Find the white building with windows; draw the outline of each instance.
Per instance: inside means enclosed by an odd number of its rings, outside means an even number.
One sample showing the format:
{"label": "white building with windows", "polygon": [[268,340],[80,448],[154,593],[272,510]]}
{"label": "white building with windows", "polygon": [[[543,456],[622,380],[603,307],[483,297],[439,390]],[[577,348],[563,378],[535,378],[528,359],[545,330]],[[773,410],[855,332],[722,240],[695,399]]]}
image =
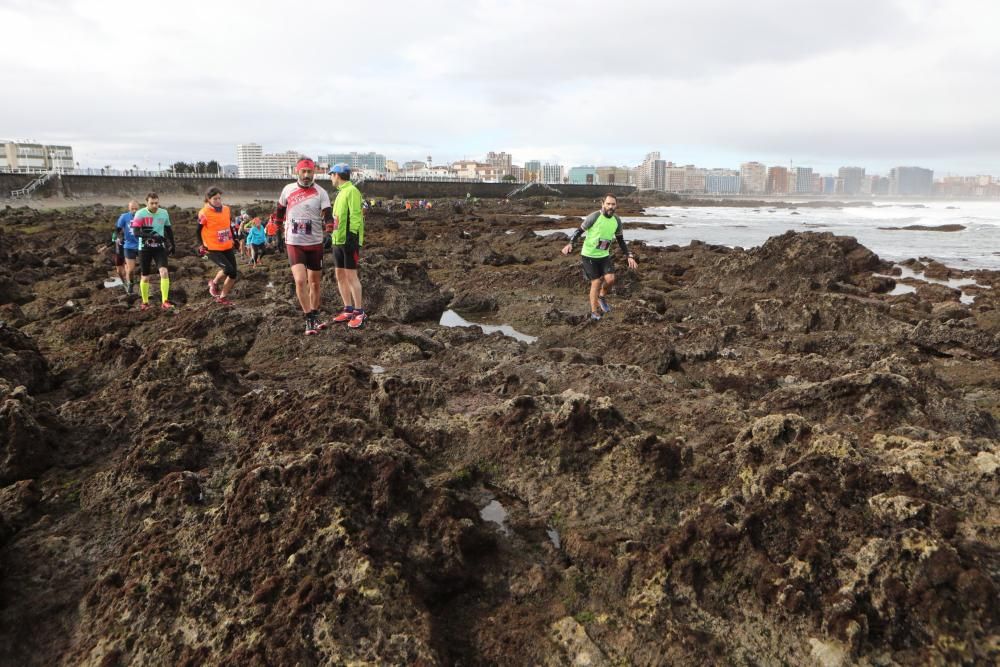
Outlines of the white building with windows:
{"label": "white building with windows", "polygon": [[261,145],[254,143],[236,145],[237,170],[240,178],[261,178],[264,176],[263,171],[262,156],[263,154]]}
{"label": "white building with windows", "polygon": [[545,164],[541,165],[541,182],[546,183],[558,184],[563,182],[563,169],[562,165],[545,163]]}
{"label": "white building with windows", "polygon": [[59,145],[48,145],[26,142],[2,141],[0,145],[0,171],[25,172],[35,172],[56,171],[60,173],[70,173],[74,171],[75,165],[72,147]]}
{"label": "white building with windows", "polygon": [[761,194],[765,193],[767,186],[767,166],[756,161],[741,163],[740,170],[741,192],[751,194]]}

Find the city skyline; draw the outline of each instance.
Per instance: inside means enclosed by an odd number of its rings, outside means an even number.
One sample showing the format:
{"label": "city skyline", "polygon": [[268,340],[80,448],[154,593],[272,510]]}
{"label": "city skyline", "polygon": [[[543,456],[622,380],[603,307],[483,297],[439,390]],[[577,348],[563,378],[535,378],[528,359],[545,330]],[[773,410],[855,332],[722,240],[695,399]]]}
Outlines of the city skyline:
{"label": "city skyline", "polygon": [[[616,10],[609,25],[606,6],[597,2],[505,3],[443,1],[426,7],[391,1],[352,9],[352,21],[378,29],[339,33],[339,65],[322,56],[338,12],[328,5],[311,8],[316,20],[297,26],[297,44],[315,45],[316,57],[305,65],[261,45],[273,42],[271,27],[286,19],[284,8],[258,2],[102,3],[9,0],[0,7],[0,21],[8,28],[0,58],[0,84],[11,103],[0,109],[0,129],[7,138],[74,146],[81,167],[144,165],[194,159],[231,161],[229,147],[248,139],[322,153],[376,151],[404,161],[434,155],[443,162],[482,155],[502,144],[513,154],[564,164],[629,164],[653,145],[669,146],[674,163],[734,168],[748,158],[771,164],[804,164],[829,174],[850,163],[884,173],[897,164],[927,164],[938,174],[973,175],[995,172],[1000,148],[1000,102],[992,84],[1000,70],[1000,44],[994,38],[1000,7],[983,0],[842,0],[833,11],[799,2],[768,0],[748,5],[712,0],[703,3],[631,2]],[[139,25],[152,25],[164,48],[122,51],[121,43]],[[599,58],[587,58],[579,36],[593,33],[612,43]],[[45,43],[68,44],[70,50],[39,48],[39,26],[45,26]],[[203,24],[220,25],[210,43],[204,39]]]}

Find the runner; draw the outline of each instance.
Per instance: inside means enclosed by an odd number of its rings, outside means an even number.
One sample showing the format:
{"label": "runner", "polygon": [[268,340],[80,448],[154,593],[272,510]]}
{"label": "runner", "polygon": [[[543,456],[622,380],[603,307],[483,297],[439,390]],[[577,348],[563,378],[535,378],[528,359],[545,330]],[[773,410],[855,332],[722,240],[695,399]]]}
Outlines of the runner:
{"label": "runner", "polygon": [[166,311],[174,310],[175,306],[169,301],[169,289],[170,285],[167,256],[174,253],[175,247],[173,232],[169,216],[166,210],[159,208],[158,193],[150,192],[146,197],[146,206],[136,213],[131,223],[132,230],[139,240],[138,256],[141,276],[140,293],[142,300],[141,310],[149,309],[149,280],[151,276],[152,264],[155,260],[160,276],[161,308]]}
{"label": "runner", "polygon": [[258,266],[263,256],[267,238],[263,227],[259,218],[255,217],[252,221],[247,233],[247,243],[250,251],[251,265]]}
{"label": "runner", "polygon": [[269,218],[267,225],[265,227],[265,231],[267,239],[267,244],[273,248],[276,247],[278,227],[275,219],[276,215],[272,213]]}
{"label": "runner", "polygon": [[131,222],[139,206],[138,201],[130,200],[128,204],[128,210],[120,215],[116,223],[115,237],[117,250],[115,263],[125,291],[129,295],[133,294],[132,273],[135,267],[135,261],[138,251],[138,240],[132,232]]}
{"label": "runner", "polygon": [[245,239],[245,227],[250,220],[250,217],[246,209],[242,209],[240,215],[237,219],[236,224],[236,239],[239,245],[239,251],[241,258],[246,258],[247,254]]}
{"label": "runner", "polygon": [[[228,296],[238,276],[237,262],[233,248],[234,244],[232,236],[230,207],[222,205],[222,191],[216,187],[210,187],[205,196],[205,205],[198,214],[197,236],[200,247],[207,252],[207,257],[220,268],[214,279],[208,281],[209,294],[221,305],[233,305]],[[224,276],[225,280],[220,289],[219,282]]]}
{"label": "runner", "polygon": [[362,288],[358,274],[360,251],[364,241],[364,222],[361,193],[351,181],[351,173],[349,165],[341,163],[330,168],[331,181],[337,190],[334,206],[333,229],[331,234],[336,279],[339,291],[344,303],[343,310],[332,319],[333,323],[347,322],[349,328],[356,329],[362,327],[367,319],[362,300]]}
{"label": "runner", "polygon": [[586,234],[581,253],[584,275],[590,282],[589,300],[592,320],[600,320],[603,315],[611,311],[611,307],[606,299],[608,290],[615,282],[614,269],[610,254],[611,242],[617,241],[619,248],[626,257],[629,269],[637,269],[637,264],[632,254],[628,251],[623,235],[621,219],[615,212],[617,207],[617,199],[615,195],[609,194],[605,197],[602,209],[587,216],[579,229],[575,231],[569,242],[562,250],[562,254],[567,255],[572,251],[573,245],[580,236]]}
{"label": "runner", "polygon": [[277,221],[283,224],[286,245],[297,297],[305,317],[305,335],[314,335],[327,326],[320,319],[321,287],[324,233],[324,223],[333,221],[329,196],[326,190],[314,184],[315,164],[311,159],[303,158],[296,165],[297,181],[285,186],[278,199]]}

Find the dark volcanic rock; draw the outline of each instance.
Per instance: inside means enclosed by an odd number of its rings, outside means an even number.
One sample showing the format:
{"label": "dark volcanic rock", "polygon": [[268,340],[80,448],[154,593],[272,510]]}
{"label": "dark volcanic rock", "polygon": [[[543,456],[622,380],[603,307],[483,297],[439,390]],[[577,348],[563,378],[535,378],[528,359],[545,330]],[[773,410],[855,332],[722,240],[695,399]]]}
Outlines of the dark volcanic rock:
{"label": "dark volcanic rock", "polygon": [[[925,258],[911,265],[944,277],[975,276],[977,302],[966,306],[948,286],[920,284],[914,293],[893,296],[889,267],[851,238],[790,232],[749,251],[705,244],[657,247],[634,243],[641,270],[618,269],[608,315],[592,321],[579,259],[560,255],[564,239],[535,237],[541,211],[575,215],[595,210],[593,201],[566,201],[552,194],[534,200],[470,202],[403,214],[371,209],[360,277],[371,318],[360,331],[332,324],[317,336],[306,336],[286,259],[270,252],[259,267],[242,267],[229,308],[212,302],[204,286],[215,267],[181,251],[172,288],[182,306],[173,314],[139,310],[136,297],[101,286],[112,270],[100,253],[116,209],[0,210],[0,265],[37,299],[0,308],[0,662],[21,665],[649,664],[704,665],[994,664],[1000,583],[996,522],[1000,506],[1000,314],[997,272],[956,273]],[[475,326],[448,328],[437,323],[449,304],[474,323],[503,323],[538,339],[531,344]],[[324,319],[342,305],[332,270],[322,281]],[[191,238],[194,210],[173,209],[178,238]]]}

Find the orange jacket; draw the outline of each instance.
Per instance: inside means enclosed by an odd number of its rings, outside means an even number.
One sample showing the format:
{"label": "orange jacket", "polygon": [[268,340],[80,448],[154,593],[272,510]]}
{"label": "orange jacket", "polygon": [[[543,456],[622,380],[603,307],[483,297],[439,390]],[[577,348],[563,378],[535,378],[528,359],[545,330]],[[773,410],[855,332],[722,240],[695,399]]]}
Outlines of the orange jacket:
{"label": "orange jacket", "polygon": [[223,206],[221,211],[217,211],[209,205],[206,204],[198,214],[198,219],[201,226],[200,234],[203,245],[210,251],[223,251],[233,248],[232,232],[230,225],[230,210],[228,206]]}

